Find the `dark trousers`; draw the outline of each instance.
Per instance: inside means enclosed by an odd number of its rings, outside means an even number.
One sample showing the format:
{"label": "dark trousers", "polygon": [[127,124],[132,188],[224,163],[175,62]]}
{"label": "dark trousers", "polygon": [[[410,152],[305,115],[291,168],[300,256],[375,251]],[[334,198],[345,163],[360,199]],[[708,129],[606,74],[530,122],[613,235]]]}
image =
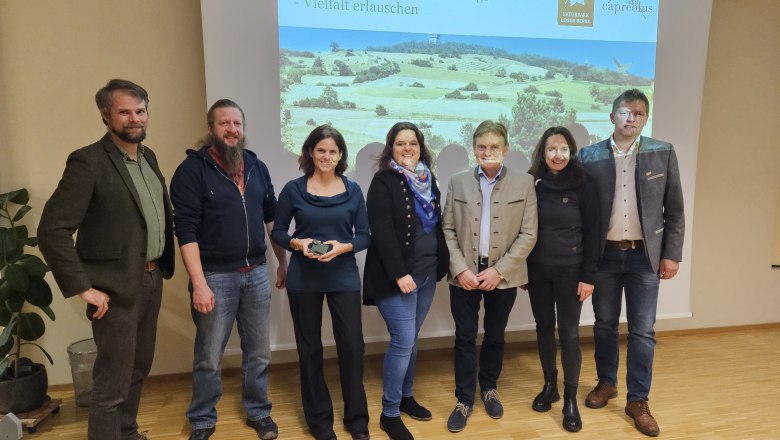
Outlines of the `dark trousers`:
{"label": "dark trousers", "polygon": [[537,346],[543,372],[548,373],[557,370],[557,350],[555,337],[556,317],[557,312],[558,335],[561,347],[561,358],[564,375],[564,384],[571,386],[578,386],[582,358],[579,341],[579,323],[582,304],[579,300],[577,292],[579,281],[580,265],[554,266],[540,264],[528,264],[529,280],[528,291],[533,314],[536,322]]}
{"label": "dark trousers", "polygon": [[355,433],[368,431],[368,413],[366,396],[363,384],[363,364],[364,346],[361,316],[361,297],[359,291],[314,293],[310,292],[288,292],[288,296],[299,358],[301,390],[305,418],[311,432],[317,438],[325,436],[333,431],[333,406],[323,373],[323,348],[321,339],[323,300],[327,301],[332,320],[334,337],[336,344],[338,359],[341,388],[344,401],[344,423],[349,431]]}
{"label": "dark trousers", "polygon": [[[517,288],[497,289],[492,291],[476,290],[468,291],[458,286],[450,285],[450,300],[451,312],[456,325],[455,338],[455,370],[456,398],[465,405],[472,406],[475,399],[476,382],[478,378],[481,391],[495,389],[503,364],[505,330],[509,316],[517,295]],[[485,310],[483,322],[484,335],[478,363],[476,342],[478,330],[480,305],[484,297]]]}
{"label": "dark trousers", "polygon": [[[136,438],[138,426],[136,420],[140,400],[142,384],[150,371],[154,355],[158,315],[161,303],[162,281],[160,270],[149,273],[144,271],[142,288],[133,304],[126,306],[109,306],[108,312],[100,319],[92,319],[92,329],[97,348],[97,355],[93,369],[93,386],[88,426],[88,440],[127,440]],[[91,316],[95,311],[94,306],[89,306],[87,313]]]}

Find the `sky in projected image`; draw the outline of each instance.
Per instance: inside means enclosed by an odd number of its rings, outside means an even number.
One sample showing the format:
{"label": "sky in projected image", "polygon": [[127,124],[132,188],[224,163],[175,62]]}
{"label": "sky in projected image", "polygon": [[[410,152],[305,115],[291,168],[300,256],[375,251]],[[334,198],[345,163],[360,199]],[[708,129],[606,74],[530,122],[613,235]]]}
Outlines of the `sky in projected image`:
{"label": "sky in projected image", "polygon": [[[373,142],[383,142],[387,131],[396,121],[407,120],[420,124],[428,145],[436,154],[450,144],[470,146],[474,127],[487,118],[507,123],[514,157],[520,167],[527,166],[527,156],[540,135],[548,126],[579,124],[578,143],[583,144],[607,137],[611,132],[609,114],[613,98],[628,87],[642,88],[652,100],[656,50],[657,2],[613,1],[595,2],[520,2],[507,0],[439,2],[391,2],[416,12],[408,14],[356,11],[373,5],[364,0],[338,3],[344,10],[327,9],[328,3],[299,1],[279,2],[279,30],[282,140],[287,150],[298,151],[307,134],[317,125],[330,122],[345,135],[353,163],[357,150]],[[559,24],[566,17],[580,18],[589,25],[567,26]],[[492,35],[479,35],[480,29]],[[645,130],[651,131],[652,119]]]}

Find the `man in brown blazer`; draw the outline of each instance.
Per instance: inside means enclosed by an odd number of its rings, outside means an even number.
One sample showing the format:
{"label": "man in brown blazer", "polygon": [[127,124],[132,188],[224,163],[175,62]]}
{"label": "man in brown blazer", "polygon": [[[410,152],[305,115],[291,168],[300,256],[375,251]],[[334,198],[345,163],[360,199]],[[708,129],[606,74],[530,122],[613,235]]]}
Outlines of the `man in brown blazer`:
{"label": "man in brown blazer", "polygon": [[[97,352],[93,373],[94,381],[87,436],[91,440],[135,440],[148,438],[139,432],[136,420],[143,381],[150,371],[154,353],[157,320],[161,301],[162,278],[171,278],[174,268],[174,254],[170,203],[165,183],[153,151],[140,143],[146,135],[148,96],[143,88],[129,81],[114,79],[96,93],[96,102],[108,133],[98,142],[75,151],[69,156],[64,173],[55,191],[44,207],[38,230],[39,246],[64,296],[78,296],[87,303],[87,316],[91,321]],[[74,247],[73,235],[78,232]]]}
{"label": "man in brown blazer", "polygon": [[[503,408],[496,390],[503,361],[505,327],[517,294],[517,287],[527,283],[526,259],[536,242],[537,226],[536,195],[532,177],[527,173],[511,169],[502,163],[508,152],[507,130],[503,124],[485,120],[475,129],[473,149],[479,166],[451,177],[443,216],[443,230],[450,256],[450,305],[456,328],[455,337],[455,394],[458,401],[448,420],[448,429],[454,433],[464,429],[474,403],[477,380],[480,386],[480,395],[488,415],[496,419],[503,416]],[[476,345],[480,305],[484,298],[484,339],[478,357]]]}

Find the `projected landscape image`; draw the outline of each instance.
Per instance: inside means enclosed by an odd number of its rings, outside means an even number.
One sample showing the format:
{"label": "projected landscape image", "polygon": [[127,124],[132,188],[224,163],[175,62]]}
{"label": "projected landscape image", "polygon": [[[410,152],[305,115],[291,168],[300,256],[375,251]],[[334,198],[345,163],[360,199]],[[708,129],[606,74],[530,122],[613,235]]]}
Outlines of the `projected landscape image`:
{"label": "projected landscape image", "polygon": [[475,37],[430,34],[319,30],[280,27],[281,132],[285,148],[296,153],[306,136],[315,125],[331,123],[343,133],[348,143],[353,165],[358,150],[371,143],[383,143],[385,134],[393,123],[403,120],[415,122],[423,129],[428,146],[436,153],[451,145],[470,147],[474,127],[484,119],[500,120],[508,126],[513,157],[519,166],[527,166],[527,158],[542,132],[550,126],[580,124],[574,128],[580,145],[606,138],[612,132],[608,117],[613,99],[628,87],[640,88],[652,98],[655,63],[655,44],[651,43]]}

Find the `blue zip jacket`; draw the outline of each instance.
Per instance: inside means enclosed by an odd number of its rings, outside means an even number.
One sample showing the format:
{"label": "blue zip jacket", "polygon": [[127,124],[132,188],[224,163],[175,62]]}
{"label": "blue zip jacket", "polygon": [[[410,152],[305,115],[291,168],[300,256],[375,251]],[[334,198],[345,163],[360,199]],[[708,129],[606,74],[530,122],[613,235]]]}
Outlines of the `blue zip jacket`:
{"label": "blue zip jacket", "polygon": [[276,208],[276,199],[267,166],[252,151],[244,150],[244,196],[226,171],[215,162],[208,152],[208,146],[197,150],[187,149],[187,157],[178,167],[171,181],[171,200],[174,207],[174,219],[175,233],[180,246],[194,242],[198,242],[203,270],[215,272],[232,272],[249,265],[266,263],[265,224],[273,221]]}

